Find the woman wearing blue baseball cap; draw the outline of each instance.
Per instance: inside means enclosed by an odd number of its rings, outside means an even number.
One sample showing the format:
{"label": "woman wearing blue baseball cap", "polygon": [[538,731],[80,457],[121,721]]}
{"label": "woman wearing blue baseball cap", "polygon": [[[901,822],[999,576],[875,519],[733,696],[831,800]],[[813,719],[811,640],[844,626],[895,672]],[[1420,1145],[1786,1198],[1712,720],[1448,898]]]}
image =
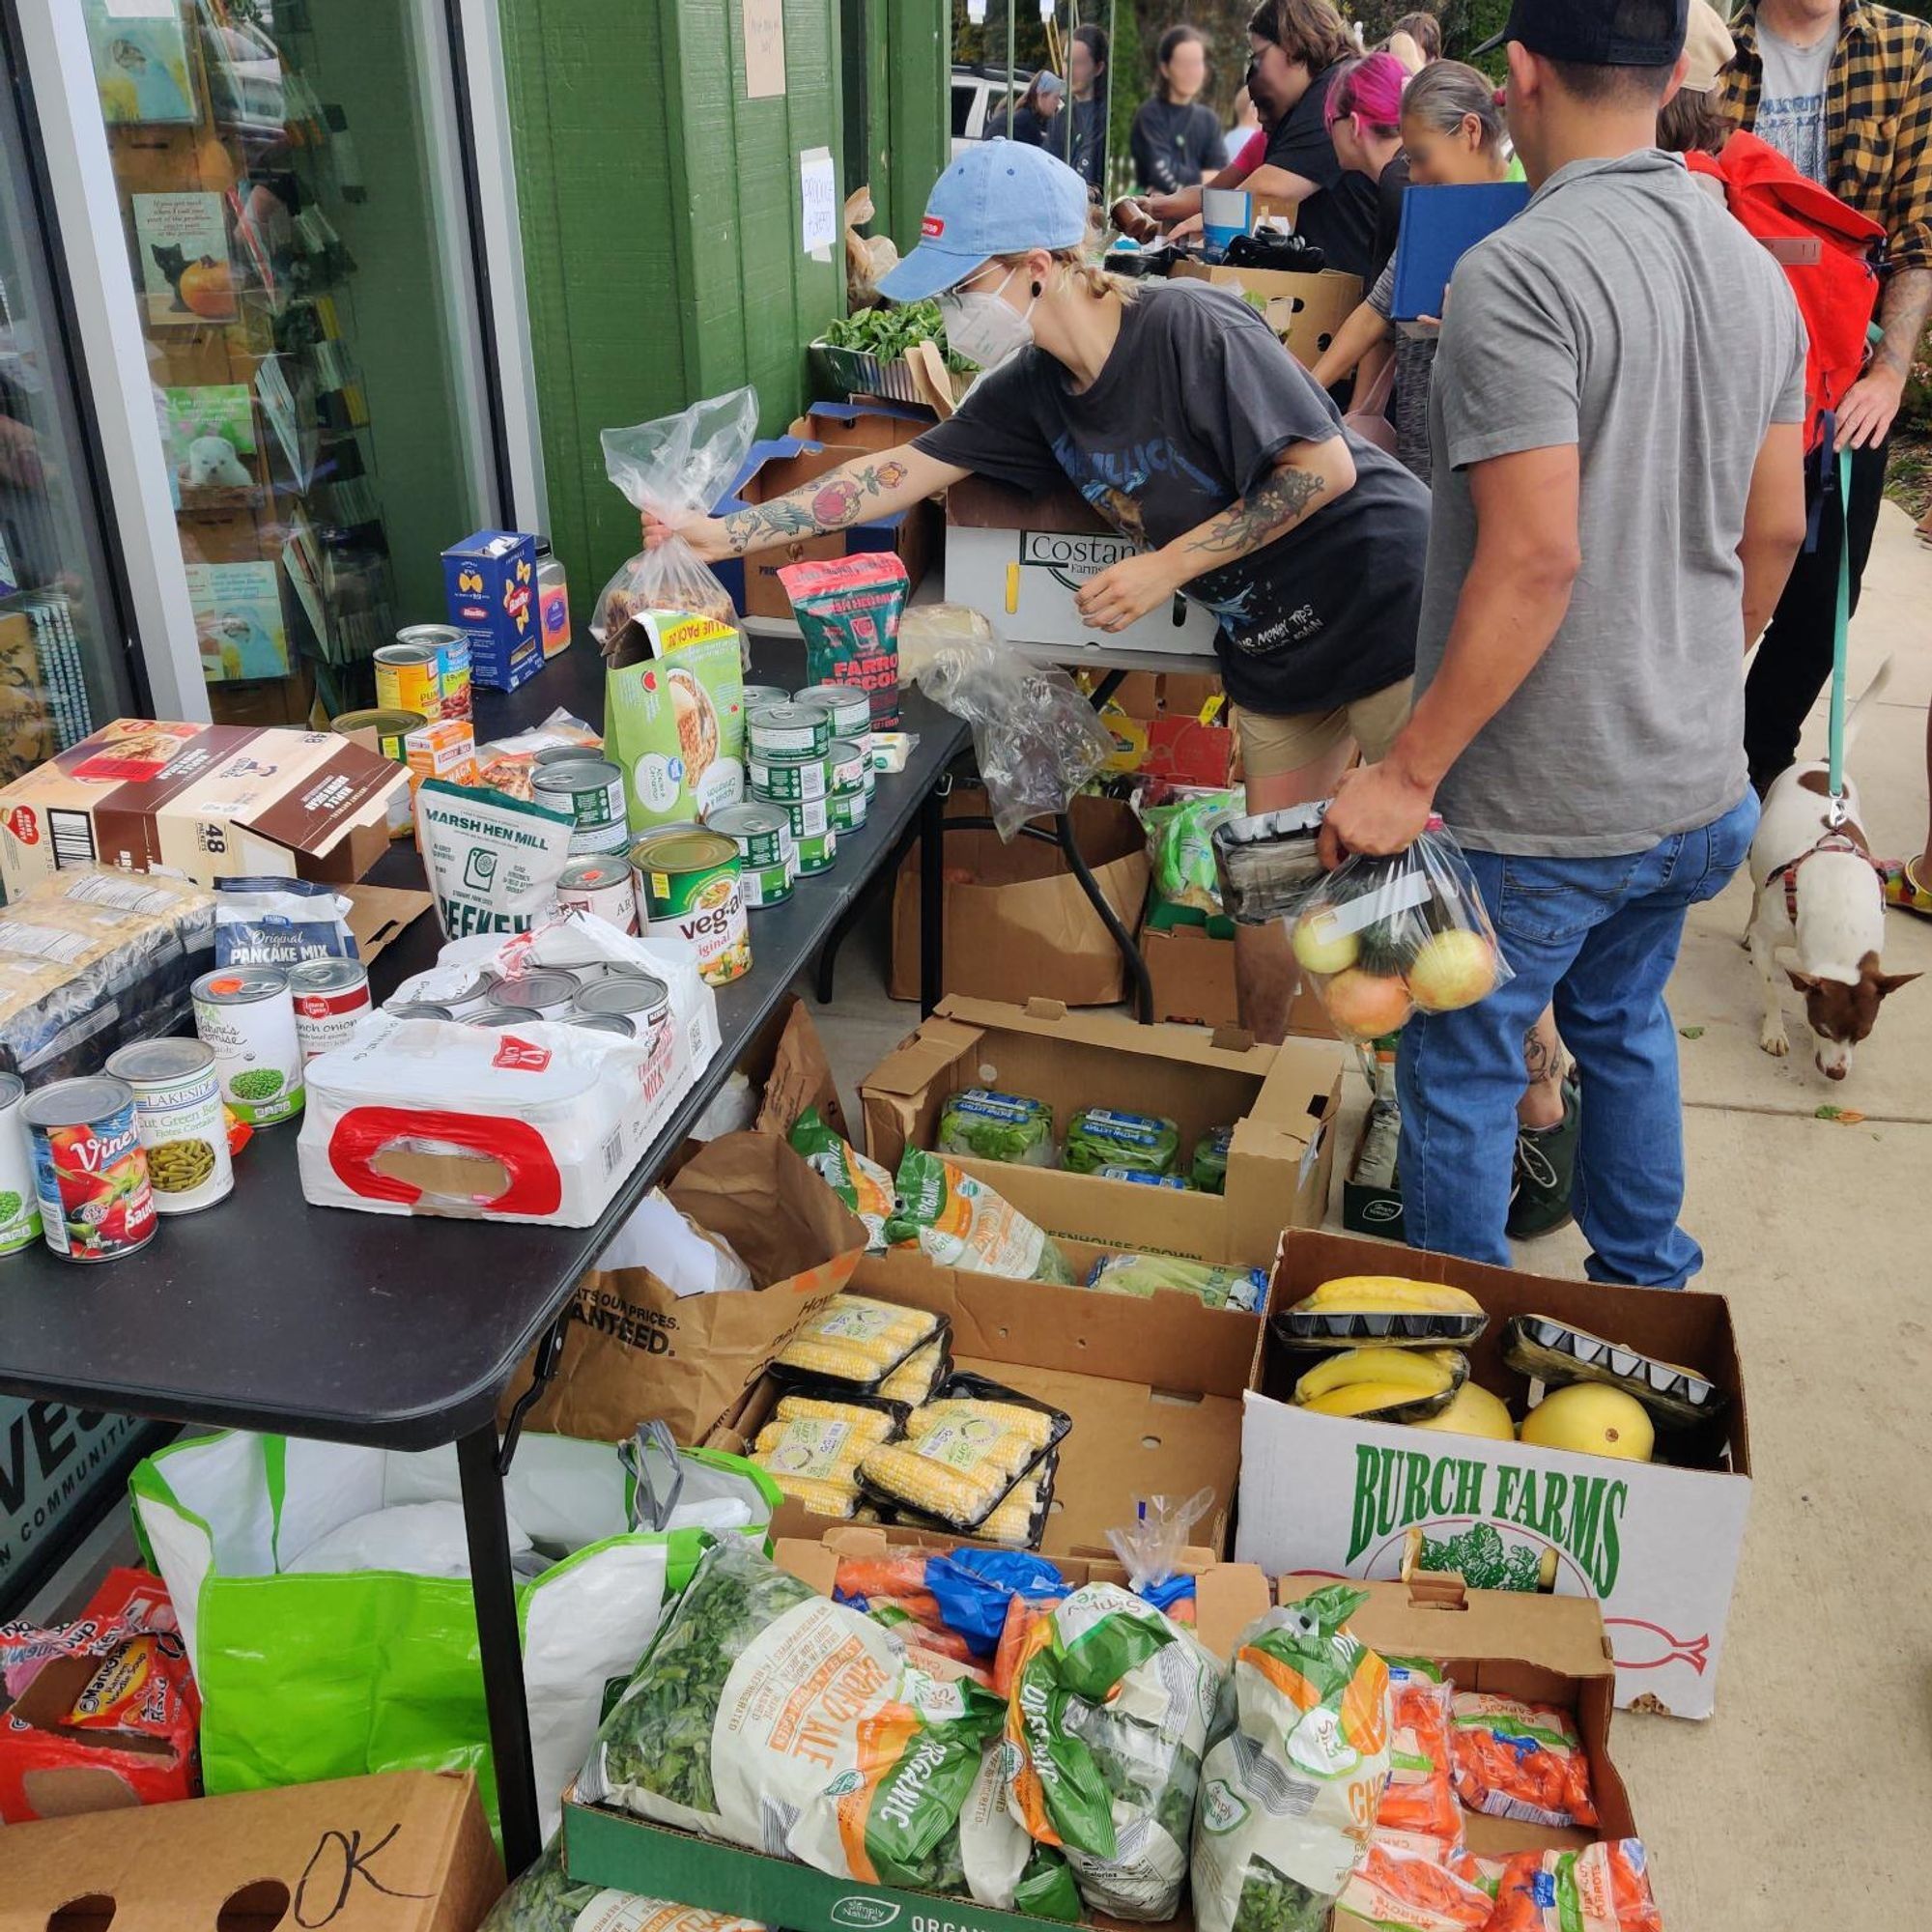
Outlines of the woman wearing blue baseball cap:
{"label": "woman wearing blue baseball cap", "polygon": [[[1080,612],[1099,632],[1119,631],[1182,592],[1219,617],[1219,666],[1237,713],[1250,810],[1264,810],[1327,795],[1355,743],[1377,759],[1406,717],[1428,528],[1428,493],[1396,461],[1347,434],[1335,407],[1241,298],[1201,280],[1122,283],[1084,260],[1089,199],[1081,177],[1041,150],[1001,140],[973,147],[949,165],[929,198],[920,244],[883,279],[880,292],[897,301],[939,298],[951,346],[983,371],[954,415],[899,448],[859,457],[799,491],[720,519],[692,517],[673,526],[706,558],[739,555],[895,513],[975,472],[1033,494],[1072,481],[1102,516],[1146,548],[1094,576],[1077,594]],[[1279,926],[1238,928],[1237,973],[1244,1022],[1263,1038],[1281,1037],[1295,978]],[[647,542],[670,532],[646,515]]]}

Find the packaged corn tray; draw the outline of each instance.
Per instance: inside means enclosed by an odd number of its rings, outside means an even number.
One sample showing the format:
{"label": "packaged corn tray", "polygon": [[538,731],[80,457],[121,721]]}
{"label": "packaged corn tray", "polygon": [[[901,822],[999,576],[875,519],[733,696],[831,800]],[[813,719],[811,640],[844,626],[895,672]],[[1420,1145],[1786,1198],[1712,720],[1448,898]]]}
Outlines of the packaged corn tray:
{"label": "packaged corn tray", "polygon": [[895,1438],[901,1431],[906,1410],[891,1402],[855,1396],[841,1400],[795,1393],[782,1396],[753,1441],[752,1459],[771,1475],[781,1491],[812,1514],[848,1520],[861,1500],[856,1471],[867,1449]]}
{"label": "packaged corn tray", "polygon": [[1232,1124],[1211,1128],[1197,1141],[1191,1157],[1190,1178],[1195,1187],[1202,1191],[1219,1195],[1225,1193],[1227,1162],[1234,1132]]}
{"label": "packaged corn tray", "polygon": [[1053,1110],[1039,1100],[982,1088],[971,1088],[952,1094],[943,1107],[934,1137],[937,1152],[1040,1167],[1052,1167],[1055,1162]]}
{"label": "packaged corn tray", "polygon": [[1162,1289],[1194,1295],[1209,1308],[1255,1312],[1266,1295],[1267,1278],[1264,1270],[1212,1264],[1181,1257],[1123,1254],[1105,1257],[1091,1269],[1087,1285],[1099,1291],[1148,1297]]}
{"label": "packaged corn tray", "polygon": [[604,1932],[766,1932],[759,1921],[612,1890],[585,1882],[573,1881],[564,1868],[559,1839],[554,1839],[535,1862],[503,1892],[481,1924],[480,1932],[578,1932],[578,1928],[604,1928]]}
{"label": "packaged corn tray", "polygon": [[952,1331],[950,1320],[940,1318],[939,1331],[930,1342],[916,1350],[880,1384],[877,1393],[886,1399],[915,1407],[928,1401],[938,1387],[952,1371],[949,1350]]}
{"label": "packaged corn tray", "polygon": [[807,1378],[869,1393],[935,1334],[939,1318],[925,1311],[904,1308],[853,1293],[838,1293],[822,1302],[774,1360],[771,1371],[781,1380],[794,1383]]}
{"label": "packaged corn tray", "polygon": [[1074,1277],[1057,1244],[993,1189],[939,1155],[910,1147],[904,1151],[896,1178],[896,1205],[885,1232],[890,1244],[915,1246],[933,1263],[966,1271],[1070,1285]]}
{"label": "packaged corn tray", "polygon": [[1269,1611],[1242,1634],[1202,1768],[1202,1802],[1193,1838],[1191,1869],[1198,1932],[1324,1932],[1332,1907],[1361,1855],[1387,1778],[1390,1719],[1387,1670],[1382,1661],[1344,1628],[1367,1595],[1340,1584]]}
{"label": "packaged corn tray", "polygon": [[[1037,1550],[1043,1535],[1050,1511],[1060,1454],[1055,1448],[1014,1484],[1003,1499],[973,1532],[975,1541],[1009,1550]],[[895,1511],[896,1520],[907,1526],[945,1532],[951,1527],[942,1520],[909,1509]]]}
{"label": "packaged corn tray", "polygon": [[883,1252],[887,1244],[886,1224],[894,1209],[894,1182],[884,1169],[858,1152],[825,1122],[814,1107],[808,1107],[797,1119],[788,1137],[789,1144],[865,1224],[868,1236],[868,1252]]}
{"label": "packaged corn tray", "polygon": [[1599,1822],[1590,1788],[1587,1758],[1574,1719],[1561,1710],[1487,1693],[1458,1692],[1453,1697],[1451,1741],[1457,1795],[1465,1810],[1548,1828],[1592,1828]]}
{"label": "packaged corn tray", "polygon": [[1069,1171],[1090,1175],[1106,1166],[1125,1167],[1146,1174],[1164,1175],[1172,1172],[1179,1146],[1179,1130],[1172,1120],[1099,1107],[1081,1109],[1069,1119],[1063,1162]]}
{"label": "packaged corn tray", "polygon": [[1019,1643],[1005,1724],[1012,1764],[1010,1801],[1035,1841],[1061,1845],[1087,1908],[1125,1919],[1162,1921],[1176,1914],[1188,1869],[1188,1846],[1208,1732],[1223,1680],[1219,1664],[1196,1639],[1151,1605],[1115,1584],[1085,1584],[1029,1622]]}
{"label": "packaged corn tray", "polygon": [[903,1440],[870,1449],[859,1464],[859,1482],[870,1496],[887,1507],[913,1511],[954,1532],[975,1532],[1070,1429],[1070,1418],[1063,1411],[977,1375],[954,1375],[941,1387],[934,1400],[908,1415]]}
{"label": "packaged corn tray", "polygon": [[579,1798],[846,1878],[965,1895],[973,1883],[962,1845],[961,1816],[999,1734],[999,1699],[970,1680],[943,1680],[921,1668],[894,1632],[811,1591],[741,1537],[728,1537],[708,1550],[599,1731],[576,1785]]}
{"label": "packaged corn tray", "polygon": [[1663,1932],[1649,1878],[1645,1849],[1640,1840],[1630,1838],[1593,1843],[1579,1851],[1535,1851],[1514,1855],[1506,1862],[1497,1884],[1495,1906],[1484,1932]]}

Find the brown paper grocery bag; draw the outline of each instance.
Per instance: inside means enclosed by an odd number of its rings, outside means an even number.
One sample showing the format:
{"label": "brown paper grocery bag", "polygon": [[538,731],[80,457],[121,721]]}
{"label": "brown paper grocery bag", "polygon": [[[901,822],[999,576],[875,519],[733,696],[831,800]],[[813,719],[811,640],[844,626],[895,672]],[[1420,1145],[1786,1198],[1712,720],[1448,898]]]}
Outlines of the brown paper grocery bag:
{"label": "brown paper grocery bag", "polygon": [[[666,1190],[672,1202],[703,1231],[727,1241],[752,1274],[754,1290],[677,1297],[645,1267],[591,1271],[579,1286],[556,1376],[525,1418],[525,1428],[590,1439],[622,1441],[644,1420],[663,1420],[680,1444],[698,1444],[733,1407],[810,1310],[847,1283],[866,1245],[866,1229],[835,1193],[781,1137],[747,1131],[715,1140],[686,1163]],[[504,1419],[530,1380],[534,1356],[515,1376],[498,1410]]]}

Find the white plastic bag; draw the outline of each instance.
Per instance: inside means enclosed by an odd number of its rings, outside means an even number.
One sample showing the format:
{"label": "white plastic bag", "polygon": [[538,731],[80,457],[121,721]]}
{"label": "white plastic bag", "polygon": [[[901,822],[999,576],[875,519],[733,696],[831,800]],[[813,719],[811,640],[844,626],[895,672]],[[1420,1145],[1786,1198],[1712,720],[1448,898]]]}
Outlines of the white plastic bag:
{"label": "white plastic bag", "polygon": [[[694,512],[708,512],[744,465],[756,433],[758,399],[750,386],[696,403],[679,414],[630,427],[600,432],[607,474],[635,507],[669,519]],[[632,615],[645,610],[683,611],[735,624],[733,605],[722,582],[682,538],[672,537],[657,548],[640,551],[620,567],[601,592],[589,627],[609,658],[614,655]]]}
{"label": "white plastic bag", "polygon": [[1027,820],[1066,810],[1071,797],[1094,778],[1116,748],[1091,704],[1063,670],[1035,665],[1001,646],[979,612],[941,605],[907,610],[899,626],[900,682],[918,685],[929,698],[972,725],[976,754],[999,836],[1009,842]]}

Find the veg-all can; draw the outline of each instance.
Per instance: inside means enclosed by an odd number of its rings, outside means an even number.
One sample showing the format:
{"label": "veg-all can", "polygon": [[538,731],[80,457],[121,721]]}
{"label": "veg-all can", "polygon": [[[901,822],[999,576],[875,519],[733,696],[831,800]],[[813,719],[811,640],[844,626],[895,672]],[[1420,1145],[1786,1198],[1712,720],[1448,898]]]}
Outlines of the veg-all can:
{"label": "veg-all can", "polygon": [[367,971],[357,960],[338,957],[320,957],[302,961],[286,970],[295,1011],[297,1036],[303,1063],[346,1043],[361,1017],[373,1010]]}
{"label": "veg-all can", "polygon": [[871,725],[870,700],[867,693],[859,687],[834,683],[811,686],[795,693],[794,703],[826,709],[831,714],[833,738],[850,740],[867,749]]}
{"label": "veg-all can", "polygon": [[554,761],[533,768],[530,784],[537,804],[571,816],[575,826],[570,842],[571,854],[622,852],[629,841],[622,769],[612,761],[587,756],[572,762]]}
{"label": "veg-all can", "polygon": [[799,873],[804,876],[823,873],[832,869],[836,862],[838,834],[828,826],[817,833],[799,835],[796,841]]}
{"label": "veg-all can", "polygon": [[156,1214],[188,1213],[213,1205],[233,1192],[234,1179],[220,1088],[213,1050],[202,1040],[173,1037],[130,1044],[116,1051],[105,1063],[105,1071],[132,1090],[138,1132],[147,1157],[151,1193]]}
{"label": "veg-all can", "polygon": [[0,1072],[0,1255],[21,1251],[42,1235],[42,1223],[31,1145],[19,1111],[25,1089],[18,1075]]}
{"label": "veg-all can", "polygon": [[825,755],[832,734],[831,714],[820,706],[781,703],[761,706],[748,712],[746,741],[749,756],[757,759]]}
{"label": "veg-all can", "polygon": [[668,931],[696,946],[701,979],[714,986],[731,982],[750,970],[752,955],[742,888],[739,851],[734,839],[707,828],[693,832],[650,832],[639,838],[630,850],[646,931]]}
{"label": "veg-all can", "polygon": [[570,861],[559,877],[556,896],[559,907],[583,911],[629,934],[639,933],[639,920],[635,887],[627,854],[613,857],[587,857]]}
{"label": "veg-all can", "polygon": [[301,1057],[288,978],[282,970],[264,967],[230,967],[210,972],[193,983],[192,996],[197,1034],[213,1051],[223,1098],[240,1118],[258,1129],[298,1117],[304,1102]]}
{"label": "veg-all can", "polygon": [[154,1237],[157,1225],[146,1152],[140,1138],[134,1094],[126,1081],[103,1075],[57,1081],[33,1093],[20,1102],[21,1117],[29,1134],[44,1237],[52,1251],[76,1262],[108,1262],[141,1249]]}
{"label": "veg-all can", "polygon": [[451,625],[426,624],[406,627],[397,633],[397,644],[432,648],[437,654],[437,673],[441,718],[469,720],[472,716],[470,642],[467,632]]}
{"label": "veg-all can", "polygon": [[496,1006],[521,1011],[526,1019],[559,1017],[568,1011],[581,987],[579,977],[567,969],[542,968],[512,978],[498,978],[492,988]]}
{"label": "veg-all can", "polygon": [[634,977],[606,979],[583,987],[576,1000],[572,1020],[622,1016],[639,1033],[668,1021],[669,1014],[669,991],[665,982],[641,972]]}
{"label": "veg-all can", "polygon": [[822,798],[800,801],[783,801],[759,799],[755,802],[771,804],[785,813],[795,842],[824,834],[830,823],[828,801]]}
{"label": "veg-all can", "polygon": [[830,791],[830,764],[827,756],[814,754],[806,756],[747,760],[748,786],[753,798],[782,804],[824,799]]}
{"label": "veg-all can", "polygon": [[442,717],[440,653],[435,643],[399,642],[377,649],[373,658],[378,707],[384,710],[416,712],[428,723]]}
{"label": "veg-all can", "polygon": [[719,809],[707,821],[711,828],[733,838],[740,851],[742,891],[748,910],[770,906],[789,898],[795,875],[795,844],[788,815],[782,807],[755,802]]}

